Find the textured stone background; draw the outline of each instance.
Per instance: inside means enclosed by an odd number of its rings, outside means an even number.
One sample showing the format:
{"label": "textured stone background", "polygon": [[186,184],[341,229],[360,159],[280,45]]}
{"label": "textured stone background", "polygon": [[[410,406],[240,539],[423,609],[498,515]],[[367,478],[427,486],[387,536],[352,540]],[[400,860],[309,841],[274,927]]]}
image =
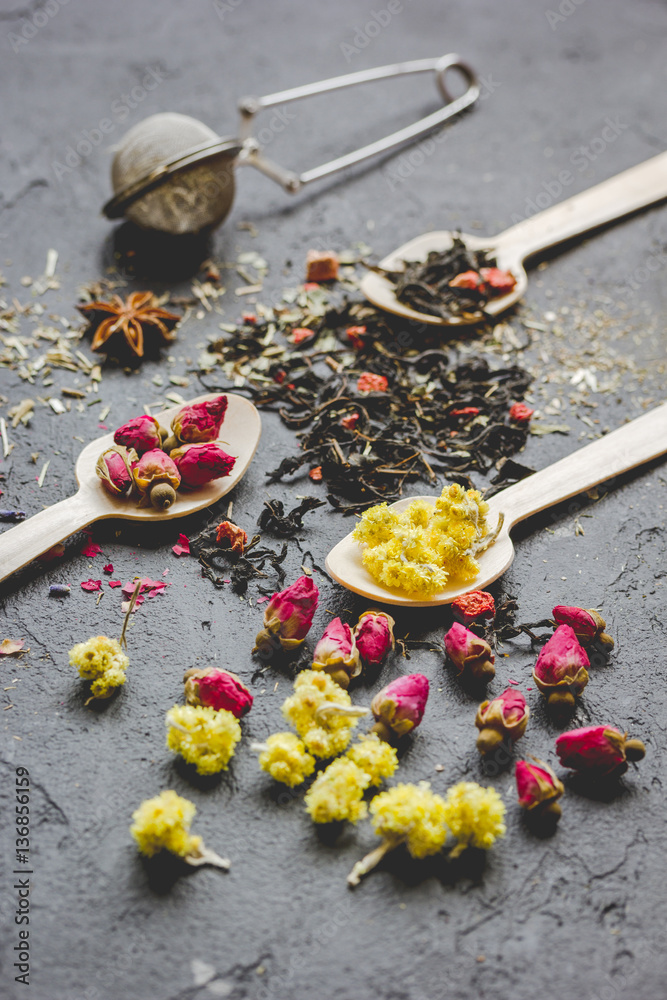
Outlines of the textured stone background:
{"label": "textured stone background", "polygon": [[[661,756],[665,727],[665,468],[658,463],[622,480],[597,504],[583,497],[521,527],[515,564],[495,591],[518,597],[521,621],[542,618],[556,602],[601,606],[618,645],[608,666],[595,668],[575,722],[611,722],[647,740],[649,757],[610,796],[588,797],[569,785],[560,829],[551,840],[537,840],[521,824],[510,769],[493,779],[508,803],[508,834],[482,865],[413,864],[400,852],[352,894],[344,875],[375,840],[368,826],[345,830],[334,844],[311,826],[297,797],[271,787],[246,745],[278,728],[288,679],[272,672],[255,682],[256,701],[233,765],[220,781],[195,784],[164,749],[164,710],[180,697],[182,668],[217,661],[250,681],[254,667],[249,651],[260,617],[258,609],[201,579],[196,560],[176,560],[170,550],[179,529],[194,535],[202,519],[145,531],[107,522],[94,533],[120,578],[169,572],[170,589],[138,612],[130,634],[131,666],[126,687],[102,712],[89,710],[66,658],[72,643],[120,628],[119,601],[108,591],[99,606],[78,584],[102,568],[81,555],[78,537],[60,567],[32,568],[3,586],[2,636],[26,637],[30,654],[1,664],[7,709],[0,724],[4,808],[13,814],[13,768],[27,765],[33,780],[32,982],[28,991],[13,982],[12,828],[5,822],[2,840],[2,994],[46,1000],[367,997],[407,1000],[482,997],[655,1000],[665,980],[665,808]],[[51,15],[26,43],[16,42],[41,6],[3,0],[0,12],[2,107],[0,210],[0,264],[9,283],[0,296],[31,300],[19,277],[42,274],[47,248],[58,249],[60,289],[42,297],[49,311],[72,317],[78,286],[103,274],[114,258],[113,230],[98,212],[108,194],[109,146],[142,117],[163,109],[184,112],[232,134],[237,99],[399,59],[457,50],[479,69],[487,97],[441,144],[410,161],[404,153],[289,198],[265,178],[243,171],[233,214],[214,239],[214,254],[233,260],[239,250],[257,249],[272,265],[261,300],[300,278],[305,250],[319,240],[340,250],[363,238],[381,255],[424,229],[455,227],[491,233],[502,229],[567,168],[574,177],[564,195],[577,192],[663,150],[667,6],[656,0],[586,0],[558,2],[405,0],[380,32],[364,27],[386,3],[243,0],[180,2],[50,0]],[[526,303],[513,323],[556,310],[562,324],[525,357],[538,368],[537,404],[560,394],[571,434],[530,439],[524,459],[539,468],[572,451],[592,432],[582,412],[613,428],[664,397],[665,209],[658,207],[564,250],[532,277]],[[269,145],[270,156],[293,167],[314,165],[438,106],[431,80],[417,78],[293,107],[297,117]],[[391,660],[375,683],[356,690],[359,703],[400,671],[419,669],[431,677],[432,693],[423,726],[402,759],[402,780],[429,779],[440,792],[456,779],[485,780],[474,745],[474,700],[459,687],[435,652]],[[88,440],[99,434],[95,409],[61,415],[39,406],[30,427],[14,430],[2,505],[34,512],[74,491],[75,434]],[[196,831],[233,862],[229,875],[208,869],[175,879],[145,870],[127,833],[130,814],[141,800],[171,786],[197,803]],[[214,318],[184,324],[169,363],[148,363],[135,375],[106,370],[101,392],[115,426],[160,394],[150,380],[158,372],[184,374],[217,324]],[[233,495],[237,520],[251,529],[267,495],[291,498],[314,489],[307,479],[267,489],[263,472],[296,442],[269,414],[254,466]],[[607,359],[602,383],[619,375],[615,392],[587,393],[598,409],[568,408],[569,390],[547,381],[586,350],[596,309],[602,313],[585,366]],[[311,516],[301,544],[320,560],[350,524],[325,508]],[[527,686],[534,655],[525,641],[506,645],[492,690],[499,693],[510,676]],[[313,635],[330,619],[325,608],[355,620],[362,604],[318,575],[322,596]],[[523,749],[553,761],[554,729],[532,690],[533,719]],[[398,615],[397,634],[439,639],[449,619],[443,610]],[[61,175],[67,148],[109,116],[115,131],[75,168]],[[617,122],[619,137],[582,167],[575,151],[601,134],[607,117]],[[118,108],[151,67],[164,79],[125,116]],[[43,392],[0,368],[0,391],[12,402]],[[30,451],[52,459],[44,489],[38,490]],[[74,587],[62,604],[48,600],[48,584],[64,579]],[[229,293],[222,303],[232,321],[246,304]],[[297,574],[301,557],[292,546],[288,573]],[[236,228],[242,219],[256,223],[258,237]],[[56,372],[56,386],[72,384],[72,373]],[[574,521],[584,515],[585,536],[575,536]],[[136,287],[170,288],[155,277]]]}

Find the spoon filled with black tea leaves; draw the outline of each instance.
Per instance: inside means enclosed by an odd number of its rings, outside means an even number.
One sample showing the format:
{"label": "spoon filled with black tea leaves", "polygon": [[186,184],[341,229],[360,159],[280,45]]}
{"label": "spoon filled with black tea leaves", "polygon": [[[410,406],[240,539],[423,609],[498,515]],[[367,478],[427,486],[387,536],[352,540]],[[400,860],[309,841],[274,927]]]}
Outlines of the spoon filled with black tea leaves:
{"label": "spoon filled with black tea leaves", "polygon": [[[524,265],[526,259],[560,243],[628,215],[667,197],[667,155],[667,151],[585,191],[525,219],[493,238],[442,231],[426,233],[402,245],[369,271],[361,282],[361,290],[373,304],[387,311],[421,323],[446,326],[469,326],[500,314],[524,296],[528,281]],[[540,207],[540,198],[548,202],[550,197],[545,190],[536,195],[535,204]]]}

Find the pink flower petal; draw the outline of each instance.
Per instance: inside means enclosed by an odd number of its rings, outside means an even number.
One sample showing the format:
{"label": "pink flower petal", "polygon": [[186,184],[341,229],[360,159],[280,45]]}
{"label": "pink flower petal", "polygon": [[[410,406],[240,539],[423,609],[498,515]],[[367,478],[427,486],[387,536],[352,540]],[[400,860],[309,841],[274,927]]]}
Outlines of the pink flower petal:
{"label": "pink flower petal", "polygon": [[86,545],[82,550],[82,555],[92,558],[101,553],[102,553],[101,547],[96,543],[89,541]]}
{"label": "pink flower petal", "polygon": [[9,639],[4,639],[0,644],[0,655],[14,655],[21,651],[26,643],[24,639],[15,640]]}
{"label": "pink flower petal", "polygon": [[178,537],[178,542],[172,548],[172,550],[176,556],[190,555],[190,546],[189,539],[182,532]]}
{"label": "pink flower petal", "polygon": [[113,573],[113,564],[109,563],[103,566],[103,570],[106,574],[110,574],[109,575]]}
{"label": "pink flower petal", "polygon": [[86,591],[93,592],[101,590],[102,582],[101,580],[94,580],[90,579],[81,583],[81,587]]}
{"label": "pink flower petal", "polygon": [[109,581],[109,588],[114,588],[121,587],[122,585],[122,581],[120,580],[113,580]]}

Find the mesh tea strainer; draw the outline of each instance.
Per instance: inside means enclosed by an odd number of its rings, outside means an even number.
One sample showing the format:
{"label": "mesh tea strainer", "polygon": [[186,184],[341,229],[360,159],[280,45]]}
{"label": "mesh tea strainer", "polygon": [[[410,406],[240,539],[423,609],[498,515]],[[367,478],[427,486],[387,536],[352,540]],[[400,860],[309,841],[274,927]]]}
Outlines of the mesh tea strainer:
{"label": "mesh tea strainer", "polygon": [[[114,195],[102,209],[108,219],[124,217],[144,228],[172,234],[195,233],[218,226],[230,212],[235,190],[234,166],[251,165],[293,193],[306,184],[327,176],[375,155],[391,150],[426,134],[474,103],[481,92],[475,72],[454,53],[434,59],[421,59],[353,73],[259,98],[245,98],[238,104],[241,118],[238,138],[221,137],[200,121],[179,113],[158,113],[137,124],[124,137],[111,165]],[[263,156],[260,145],[251,134],[253,119],[260,111],[313,95],[385,78],[434,71],[438,88],[445,103],[443,108],[386,137],[301,174],[286,169]],[[468,86],[463,94],[453,98],[444,79],[450,69],[460,73]]]}

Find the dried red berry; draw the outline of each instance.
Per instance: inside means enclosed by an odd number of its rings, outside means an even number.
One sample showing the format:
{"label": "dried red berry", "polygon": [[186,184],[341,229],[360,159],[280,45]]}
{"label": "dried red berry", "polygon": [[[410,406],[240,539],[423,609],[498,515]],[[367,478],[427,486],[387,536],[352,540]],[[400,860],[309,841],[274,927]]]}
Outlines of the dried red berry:
{"label": "dried red berry", "polygon": [[311,469],[308,474],[310,479],[314,482],[321,482],[323,477],[322,474],[322,466],[318,466]]}
{"label": "dried red berry", "polygon": [[513,290],[516,284],[516,279],[511,272],[493,267],[489,268],[480,268],[480,275],[483,282],[482,291],[489,296],[499,296],[507,294]]}
{"label": "dried red berry", "polygon": [[356,350],[360,350],[364,348],[365,342],[363,338],[366,334],[367,330],[366,326],[360,325],[362,326],[351,326],[346,329],[346,335],[352,346]]}
{"label": "dried red berry", "polygon": [[479,408],[471,406],[465,407],[451,410],[448,416],[457,417],[470,417],[477,416],[480,412]]}
{"label": "dried red berry", "polygon": [[374,391],[381,392],[385,392],[388,387],[388,379],[384,376],[369,372],[365,372],[360,375],[357,384],[357,390],[360,392],[370,392]]}
{"label": "dried red berry", "polygon": [[354,430],[358,422],[360,417],[359,413],[355,412],[351,414],[340,419],[341,426],[348,430]]}
{"label": "dried red berry", "polygon": [[475,270],[469,270],[455,276],[449,283],[449,287],[454,287],[470,289],[475,289],[480,285],[481,281],[480,275]]}
{"label": "dried red berry", "polygon": [[521,424],[525,424],[529,422],[535,411],[523,403],[518,402],[513,404],[509,412],[510,419],[515,422]]}
{"label": "dried red berry", "polygon": [[296,345],[312,340],[315,335],[315,331],[309,328],[295,328],[292,333],[290,340]]}
{"label": "dried red berry", "polygon": [[495,604],[493,596],[490,593],[482,591],[472,591],[452,601],[452,606],[455,616],[465,624],[469,623],[479,618],[492,618],[495,614]]}

